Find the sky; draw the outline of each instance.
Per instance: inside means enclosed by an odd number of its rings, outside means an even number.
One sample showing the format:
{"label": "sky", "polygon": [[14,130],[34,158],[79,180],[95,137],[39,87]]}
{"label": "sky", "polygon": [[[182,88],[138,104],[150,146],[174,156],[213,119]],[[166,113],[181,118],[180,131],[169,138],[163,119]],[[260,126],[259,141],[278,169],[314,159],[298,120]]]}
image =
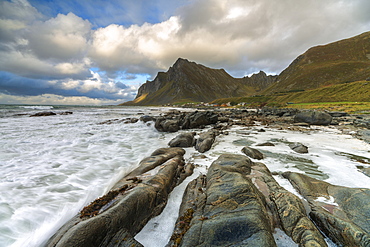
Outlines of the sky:
{"label": "sky", "polygon": [[53,104],[84,105],[114,105],[134,99],[139,87],[148,80],[153,80],[159,71],[167,71],[179,57],[188,59],[212,68],[223,68],[234,77],[242,77],[262,70],[269,74],[278,74],[288,66],[295,58],[313,46],[326,44],[370,31],[370,0],[168,0],[54,0],[0,0],[0,104],[26,104],[49,105]]}

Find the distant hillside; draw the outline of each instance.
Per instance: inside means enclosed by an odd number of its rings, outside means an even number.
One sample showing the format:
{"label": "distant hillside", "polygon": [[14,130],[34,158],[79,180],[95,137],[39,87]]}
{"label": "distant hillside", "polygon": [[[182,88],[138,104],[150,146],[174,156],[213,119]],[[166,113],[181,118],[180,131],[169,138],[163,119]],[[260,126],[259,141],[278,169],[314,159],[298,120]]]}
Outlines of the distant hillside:
{"label": "distant hillside", "polygon": [[268,76],[262,71],[250,77],[238,78],[234,78],[227,73],[224,69],[212,69],[207,67],[185,59],[179,58],[171,68],[166,72],[159,72],[153,81],[148,81],[139,88],[137,96],[133,101],[124,103],[121,105],[159,105],[171,103],[192,102],[209,102],[218,98],[233,97],[238,97],[248,95],[252,95],[264,89],[270,85],[275,81],[276,76]]}
{"label": "distant hillside", "polygon": [[370,102],[370,81],[359,81],[353,82],[339,84],[308,90],[297,92],[291,92],[277,93],[270,95],[262,95],[250,97],[243,97],[231,98],[217,99],[211,103],[220,104],[231,102],[235,104],[242,103],[242,102],[250,104],[259,105],[264,104],[285,106],[287,102],[288,103],[309,103],[332,102]]}
{"label": "distant hillside", "polygon": [[296,91],[319,88],[325,86],[333,85],[343,83],[364,80],[370,77],[370,31],[360,35],[347,39],[324,45],[313,47],[308,50],[303,54],[297,57],[278,77],[275,83],[265,90],[263,94],[270,94],[276,92]]}

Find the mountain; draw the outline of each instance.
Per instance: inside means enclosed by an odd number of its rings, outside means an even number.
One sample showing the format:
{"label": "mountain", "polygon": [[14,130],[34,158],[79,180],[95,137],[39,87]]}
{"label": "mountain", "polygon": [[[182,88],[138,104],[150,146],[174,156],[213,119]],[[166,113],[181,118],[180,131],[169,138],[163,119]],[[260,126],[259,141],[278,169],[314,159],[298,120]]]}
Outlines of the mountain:
{"label": "mountain", "polygon": [[275,83],[271,84],[262,94],[270,94],[278,92],[300,91],[305,90],[319,88],[338,84],[364,80],[370,77],[370,32],[366,32],[357,36],[347,39],[342,40],[325,45],[316,46],[309,49],[303,54],[299,56],[283,71],[279,75]]}
{"label": "mountain", "polygon": [[188,61],[187,59],[179,58],[171,68],[166,72],[159,72],[153,81],[148,81],[141,86],[135,99],[130,102],[123,103],[123,105],[159,105],[171,103],[192,102],[209,102],[218,98],[237,97],[254,94],[261,91],[270,85],[275,81],[276,76],[268,76],[262,71],[249,77],[239,78],[235,78],[230,75],[223,69],[212,69],[197,63]]}

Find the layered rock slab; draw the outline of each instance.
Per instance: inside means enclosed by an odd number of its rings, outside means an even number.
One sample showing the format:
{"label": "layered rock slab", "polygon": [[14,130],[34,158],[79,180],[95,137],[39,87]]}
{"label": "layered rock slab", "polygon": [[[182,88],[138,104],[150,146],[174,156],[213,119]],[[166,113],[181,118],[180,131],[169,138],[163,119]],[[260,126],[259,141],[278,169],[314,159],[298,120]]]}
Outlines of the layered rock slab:
{"label": "layered rock slab", "polygon": [[[48,242],[45,246],[79,246],[143,246],[132,238],[133,236],[140,231],[145,224],[154,216],[158,215],[163,209],[166,204],[169,193],[178,182],[182,174],[187,170],[184,166],[183,156],[185,152],[180,148],[170,148],[156,150],[152,155],[141,162],[139,167],[117,183],[109,193],[91,203],[62,227]],[[149,171],[159,166],[158,171],[153,171],[153,174],[144,174]]]}
{"label": "layered rock slab", "polygon": [[315,179],[300,173],[287,172],[283,174],[304,197],[308,201],[311,208],[310,216],[321,230],[338,245],[345,246],[370,246],[370,190],[363,188],[350,188],[333,185],[329,183]]}
{"label": "layered rock slab", "polygon": [[201,176],[196,180],[190,183],[183,199],[183,203],[180,209],[180,219],[169,246],[276,246],[273,236],[269,217],[268,216],[264,197],[245,174],[249,174],[251,170],[251,161],[243,155],[234,155],[224,154],[214,161],[210,167],[206,177]]}

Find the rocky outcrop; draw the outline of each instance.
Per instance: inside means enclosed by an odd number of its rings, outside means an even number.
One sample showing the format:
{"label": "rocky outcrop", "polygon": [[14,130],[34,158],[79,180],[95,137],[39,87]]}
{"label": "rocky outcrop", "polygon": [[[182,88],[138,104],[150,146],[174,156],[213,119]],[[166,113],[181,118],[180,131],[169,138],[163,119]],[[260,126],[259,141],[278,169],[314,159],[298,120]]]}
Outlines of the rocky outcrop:
{"label": "rocky outcrop", "polygon": [[[169,148],[167,149],[159,149],[150,156],[142,161],[137,169],[134,170],[122,179],[113,187],[111,191],[102,197],[97,199],[85,208],[62,227],[48,242],[46,246],[90,247],[91,246],[141,246],[141,244],[135,241],[133,238],[151,218],[161,212],[166,204],[168,195],[173,188],[177,184],[181,174],[188,170],[184,165],[183,156],[185,152],[180,148]],[[150,171],[151,175],[146,173]]]}
{"label": "rocky outcrop", "polygon": [[261,163],[254,163],[244,155],[224,154],[213,162],[206,176],[202,175],[188,184],[180,209],[179,218],[168,246],[277,246],[272,236],[273,228],[280,227],[300,246],[315,246],[320,247],[327,246],[323,236],[307,216],[306,211],[301,199],[281,187],[275,180],[265,165]]}
{"label": "rocky outcrop", "polygon": [[249,174],[251,162],[246,156],[240,155],[225,155],[220,156],[210,167],[206,177],[201,176],[196,180],[190,183],[184,196],[181,208],[180,216],[183,220],[178,226],[172,238],[170,245],[177,246],[276,246],[272,235],[272,231],[266,208],[264,197],[253,184],[251,180],[245,177],[244,174]]}
{"label": "rocky outcrop", "polygon": [[196,111],[191,113],[181,114],[171,114],[166,117],[159,117],[156,119],[155,126],[156,129],[161,132],[175,132],[181,129],[186,129],[203,128],[207,125],[213,124],[217,123],[218,119],[218,115],[211,111]]}
{"label": "rocky outcrop", "polygon": [[332,120],[332,116],[329,114],[324,112],[312,111],[303,111],[301,112],[296,114],[294,118],[294,122],[298,123],[302,122],[307,123],[313,125],[328,125],[330,124]]}
{"label": "rocky outcrop", "polygon": [[171,147],[191,147],[195,145],[195,139],[194,137],[196,133],[194,132],[188,132],[180,134],[171,140],[168,144]]}
{"label": "rocky outcrop", "polygon": [[335,242],[342,246],[370,246],[370,226],[369,222],[370,216],[370,190],[362,188],[349,188],[341,186],[336,186],[323,181],[318,180],[299,173],[287,172],[283,174],[304,197],[308,201],[311,208],[310,216],[318,227]]}
{"label": "rocky outcrop", "polygon": [[195,149],[201,153],[203,153],[211,149],[213,143],[214,143],[216,135],[216,131],[212,130],[205,132],[200,134],[199,137],[196,142]]}
{"label": "rocky outcrop", "polygon": [[241,151],[249,157],[251,158],[260,160],[264,158],[263,154],[258,150],[253,148],[247,147],[243,147]]}

